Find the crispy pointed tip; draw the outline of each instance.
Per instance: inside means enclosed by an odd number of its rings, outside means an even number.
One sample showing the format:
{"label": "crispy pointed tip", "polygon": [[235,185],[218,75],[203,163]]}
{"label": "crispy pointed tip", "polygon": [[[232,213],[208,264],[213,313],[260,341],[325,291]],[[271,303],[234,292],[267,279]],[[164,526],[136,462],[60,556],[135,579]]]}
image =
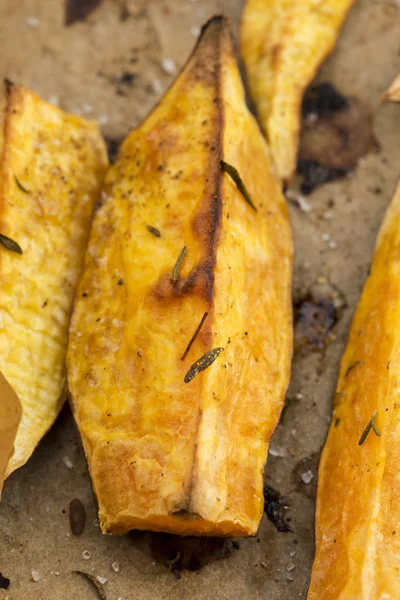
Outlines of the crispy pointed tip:
{"label": "crispy pointed tip", "polygon": [[400,75],[398,75],[392,83],[388,89],[383,96],[382,99],[385,102],[400,102]]}
{"label": "crispy pointed tip", "polygon": [[225,33],[232,37],[232,30],[231,23],[228,17],[222,14],[218,14],[213,16],[202,26],[200,34],[198,40],[198,45],[202,42],[207,35],[211,35]]}
{"label": "crispy pointed tip", "polygon": [[15,84],[10,80],[8,78],[4,78],[4,86],[7,94],[11,94],[10,93]]}

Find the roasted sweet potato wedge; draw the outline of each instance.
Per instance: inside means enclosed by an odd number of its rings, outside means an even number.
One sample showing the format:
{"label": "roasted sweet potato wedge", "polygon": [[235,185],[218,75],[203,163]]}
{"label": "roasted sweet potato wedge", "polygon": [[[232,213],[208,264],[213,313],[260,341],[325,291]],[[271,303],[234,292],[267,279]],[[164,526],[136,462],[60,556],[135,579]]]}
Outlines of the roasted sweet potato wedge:
{"label": "roasted sweet potato wedge", "polygon": [[96,214],[70,330],[68,372],[74,414],[81,433],[98,502],[102,532],[123,533],[133,528],[168,531],[185,535],[248,536],[256,533],[263,510],[263,472],[269,441],[277,423],[289,377],[292,342],[291,288],[292,240],[286,205],[270,164],[267,144],[247,108],[228,24],[223,17],[215,17],[205,27],[193,55],[159,105],[124,142],[116,162],[106,176],[104,204]]}
{"label": "roasted sweet potato wedge", "polygon": [[289,182],[295,172],[301,120],[301,106],[304,91],[314,77],[320,65],[332,49],[339,33],[340,28],[354,0],[246,0],[242,18],[240,33],[240,45],[250,90],[262,127],[269,142],[273,160],[277,174],[285,183]]}
{"label": "roasted sweet potato wedge", "polygon": [[[7,83],[3,98],[0,127],[0,371],[19,398],[23,412],[16,439],[14,453],[8,462],[7,475],[26,462],[41,438],[54,421],[66,397],[66,371],[65,362],[68,328],[77,279],[81,269],[90,227],[93,205],[98,198],[107,163],[105,146],[96,124],[64,113],[21,86]],[[1,394],[0,401],[5,411],[6,395]]]}
{"label": "roasted sweet potato wedge", "polygon": [[22,413],[21,404],[15,392],[2,374],[0,372],[0,495],[2,488],[5,475],[9,460],[13,453],[15,440]]}
{"label": "roasted sweet potato wedge", "polygon": [[400,366],[400,227],[400,184],[385,216],[378,238],[370,274],[365,285],[352,325],[347,347],[343,355],[334,403],[333,419],[320,463],[319,472],[316,525],[316,552],[308,600],[354,600],[399,598],[400,582],[399,556],[400,544],[400,481],[399,474],[400,454],[399,439],[400,429],[399,374]]}
{"label": "roasted sweet potato wedge", "polygon": [[395,79],[387,91],[383,98],[385,101],[389,101],[400,102],[400,73]]}

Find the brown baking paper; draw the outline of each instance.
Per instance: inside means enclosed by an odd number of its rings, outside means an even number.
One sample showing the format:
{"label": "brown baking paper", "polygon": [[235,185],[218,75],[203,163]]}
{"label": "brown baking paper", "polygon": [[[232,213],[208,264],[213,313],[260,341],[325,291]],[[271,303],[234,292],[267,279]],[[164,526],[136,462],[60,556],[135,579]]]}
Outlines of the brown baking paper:
{"label": "brown baking paper", "polygon": [[[344,95],[355,97],[367,105],[373,115],[374,135],[381,149],[369,152],[346,178],[321,186],[300,205],[295,195],[289,202],[295,240],[295,267],[293,293],[296,306],[296,340],[305,304],[316,284],[340,306],[322,348],[311,349],[308,344],[296,348],[286,411],[272,440],[265,481],[288,499],[291,505],[284,513],[293,532],[279,532],[265,514],[257,538],[239,541],[238,546],[216,540],[183,540],[155,534],[134,533],[121,537],[100,535],[97,523],[96,508],[82,448],[69,409],[65,408],[52,429],[39,445],[29,462],[6,481],[0,506],[0,570],[10,581],[9,590],[0,590],[0,600],[67,600],[74,599],[97,600],[96,592],[87,581],[70,572],[78,569],[100,577],[109,600],[305,600],[314,549],[314,510],[318,460],[329,423],[339,361],[346,341],[349,324],[369,267],[378,228],[400,172],[400,106],[381,102],[382,95],[399,72],[400,11],[395,0],[358,0],[351,11],[335,51],[319,75],[319,80],[333,83]],[[103,0],[86,18],[64,27],[64,0],[1,0],[0,5],[0,76],[22,83],[67,109],[100,119],[111,148],[154,106],[178,69],[191,51],[199,28],[211,14],[222,11],[230,16],[237,32],[242,0]],[[86,507],[86,526],[79,538],[70,533],[69,505],[76,498]]]}

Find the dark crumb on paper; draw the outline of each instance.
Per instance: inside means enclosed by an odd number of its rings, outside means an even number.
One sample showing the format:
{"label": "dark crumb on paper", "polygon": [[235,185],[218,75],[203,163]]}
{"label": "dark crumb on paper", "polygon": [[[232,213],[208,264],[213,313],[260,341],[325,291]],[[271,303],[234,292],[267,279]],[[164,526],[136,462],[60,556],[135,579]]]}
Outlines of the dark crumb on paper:
{"label": "dark crumb on paper", "polygon": [[298,165],[298,172],[303,178],[301,189],[303,193],[309,194],[318,186],[342,177],[355,168],[360,158],[370,152],[379,149],[373,134],[373,119],[368,107],[355,98],[345,98],[331,83],[323,83],[309,88],[305,95],[302,108],[302,123]]}
{"label": "dark crumb on paper", "polygon": [[288,500],[281,496],[279,492],[267,484],[264,488],[264,495],[265,501],[264,510],[270,521],[274,524],[278,531],[283,532],[292,532],[291,528],[284,516],[284,511],[286,511],[289,505]]}
{"label": "dark crumb on paper", "polygon": [[75,499],[70,502],[69,509],[69,518],[71,533],[75,536],[79,537],[83,532],[85,527],[86,519],[86,511],[84,505],[79,499]]}
{"label": "dark crumb on paper", "polygon": [[105,136],[105,140],[107,148],[108,154],[108,156],[110,163],[114,163],[117,157],[120,146],[123,140],[123,138],[113,138]]}
{"label": "dark crumb on paper", "polygon": [[325,116],[330,117],[336,112],[348,108],[349,102],[344,96],[340,94],[332,84],[328,82],[324,82],[316,86],[311,87],[305,94],[302,107],[302,116],[306,117],[310,114],[315,114],[319,117]]}
{"label": "dark crumb on paper", "polygon": [[65,25],[69,26],[79,21],[84,21],[89,14],[90,14],[102,4],[102,0],[65,0]]}
{"label": "dark crumb on paper", "polygon": [[8,589],[10,585],[10,579],[6,577],[0,572],[0,589],[8,590]]}
{"label": "dark crumb on paper", "polygon": [[186,570],[191,571],[198,571],[208,564],[223,559],[229,558],[234,551],[238,550],[239,545],[236,540],[230,541],[222,538],[192,537],[190,536],[184,537],[168,534],[162,534],[150,533],[150,547],[153,558],[166,567],[179,579],[181,572]]}
{"label": "dark crumb on paper", "polygon": [[313,350],[322,350],[328,341],[328,336],[330,331],[337,321],[336,310],[334,303],[330,300],[322,299],[316,301],[312,298],[308,298],[296,307],[297,319],[295,330],[295,344],[297,348],[307,345]]}
{"label": "dark crumb on paper", "polygon": [[343,177],[351,170],[347,169],[336,169],[329,167],[323,165],[314,160],[309,160],[299,159],[297,170],[299,174],[303,176],[303,181],[301,185],[301,189],[302,193],[308,195],[316,188],[326,183]]}

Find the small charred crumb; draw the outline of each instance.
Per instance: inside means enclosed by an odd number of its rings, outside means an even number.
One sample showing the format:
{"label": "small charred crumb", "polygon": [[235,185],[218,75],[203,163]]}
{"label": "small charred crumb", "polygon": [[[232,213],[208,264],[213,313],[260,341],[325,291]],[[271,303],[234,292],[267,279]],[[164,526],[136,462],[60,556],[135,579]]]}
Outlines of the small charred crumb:
{"label": "small charred crumb", "polygon": [[251,207],[257,213],[257,208],[253,202],[249,193],[237,169],[233,166],[227,163],[223,160],[220,160],[220,164],[223,171],[227,173],[232,179],[245,200]]}
{"label": "small charred crumb", "polygon": [[155,236],[160,238],[161,236],[161,232],[156,228],[150,225],[147,225],[147,228],[149,232]]}
{"label": "small charred crumb", "polygon": [[179,277],[180,269],[183,261],[187,253],[187,248],[188,247],[184,246],[179,255],[173,268],[172,272],[171,281],[174,283],[178,281]]}
{"label": "small charred crumb", "polygon": [[84,21],[88,15],[101,5],[102,0],[65,0],[65,26],[69,26],[79,21]]}
{"label": "small charred crumb", "polygon": [[107,600],[107,597],[102,585],[97,579],[96,577],[88,573],[82,571],[76,570],[71,572],[73,572],[73,573],[81,576],[90,582],[96,591],[100,600]]}
{"label": "small charred crumb", "polygon": [[336,427],[334,428],[338,427],[339,424],[341,420],[340,417],[337,417],[335,420],[334,426]]}
{"label": "small charred crumb", "polygon": [[43,308],[45,308],[48,304],[48,300],[47,300],[43,302],[42,307]]}
{"label": "small charred crumb", "polygon": [[1,245],[6,249],[19,254],[23,254],[22,250],[18,243],[14,241],[14,240],[3,234],[0,234],[0,245]]}
{"label": "small charred crumb", "polygon": [[26,188],[24,186],[15,175],[14,175],[16,183],[20,190],[24,192],[25,193],[29,193],[29,190]]}
{"label": "small charred crumb", "polygon": [[8,589],[10,585],[10,579],[6,577],[0,572],[0,589],[8,590]]}
{"label": "small charred crumb", "polygon": [[376,436],[380,437],[381,435],[380,431],[377,426],[375,422],[375,415],[376,417],[378,411],[374,411],[372,415],[370,420],[362,433],[358,443],[359,447],[363,444],[367,437],[371,429],[373,430],[376,435]]}
{"label": "small charred crumb", "polygon": [[314,160],[308,160],[300,159],[298,163],[298,173],[303,176],[303,181],[301,185],[301,193],[309,195],[316,187],[343,177],[349,173],[349,169],[337,169],[328,167],[321,164]]}
{"label": "small charred crumb", "polygon": [[347,377],[351,371],[357,367],[365,364],[365,362],[363,361],[356,361],[350,365],[347,369],[345,375],[345,377]]}
{"label": "small charred crumb", "polygon": [[232,553],[232,548],[233,544],[228,540],[221,538],[213,538],[189,536],[184,537],[168,534],[162,534],[150,533],[150,548],[153,558],[161,564],[168,567],[171,572],[176,576],[176,572],[180,573],[185,570],[190,571],[199,571],[206,565],[212,562],[228,558]]}
{"label": "small charred crumb", "polygon": [[84,292],[82,293],[82,297],[88,297],[88,293]]}
{"label": "small charred crumb", "polygon": [[212,365],[224,348],[218,347],[212,350],[211,350],[206,353],[191,366],[189,370],[186,374],[184,380],[185,383],[188,383],[201,372],[207,368]]}
{"label": "small charred crumb", "polygon": [[75,499],[70,502],[69,509],[69,518],[71,533],[75,536],[79,537],[83,532],[85,527],[86,519],[86,511],[84,506],[79,499]]}
{"label": "small charred crumb", "polygon": [[307,345],[313,350],[322,350],[325,346],[328,340],[330,331],[337,321],[337,313],[335,305],[333,301],[329,299],[317,299],[309,297],[295,307],[296,322],[295,331],[295,344],[297,348]]}
{"label": "small charred crumb", "polygon": [[113,138],[106,136],[105,135],[105,140],[107,148],[108,154],[108,156],[110,163],[114,163],[116,158],[118,154],[119,148],[123,140],[123,138]]}
{"label": "small charred crumb", "polygon": [[137,74],[129,71],[125,71],[118,77],[117,82],[120,85],[132,86],[134,82],[137,77]]}
{"label": "small charred crumb", "polygon": [[124,281],[121,277],[121,279],[119,279],[117,285],[122,286],[120,285],[124,285]]}
{"label": "small charred crumb", "polygon": [[329,82],[324,82],[318,85],[313,86],[307,90],[304,96],[302,107],[302,116],[306,117],[311,114],[319,116],[331,116],[336,112],[347,109],[349,105],[348,99],[339,93],[337,89]]}
{"label": "small charred crumb", "polygon": [[264,488],[264,495],[265,501],[264,510],[270,521],[274,524],[278,531],[283,532],[292,532],[291,528],[284,516],[284,512],[289,506],[288,500],[282,497],[279,492],[270,486],[266,485]]}
{"label": "small charred crumb", "polygon": [[[191,347],[198,335],[208,315],[208,312],[205,312],[198,326],[195,331],[186,348],[181,358],[182,362],[184,360],[189,352]],[[230,339],[229,338],[228,343],[230,343]]]}

